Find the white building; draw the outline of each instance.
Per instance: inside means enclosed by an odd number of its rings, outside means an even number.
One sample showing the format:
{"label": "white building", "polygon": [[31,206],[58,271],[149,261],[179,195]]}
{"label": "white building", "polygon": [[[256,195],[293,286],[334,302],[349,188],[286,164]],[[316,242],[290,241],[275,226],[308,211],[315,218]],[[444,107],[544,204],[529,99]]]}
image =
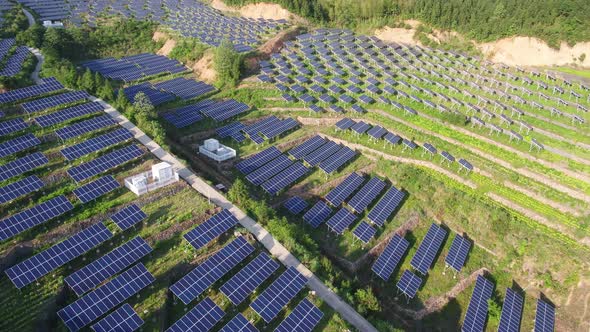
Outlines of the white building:
{"label": "white building", "polygon": [[46,20],[44,21],[43,22],[43,26],[47,28],[53,27],[54,28],[63,28],[64,26],[62,22],[60,21],[56,21]]}
{"label": "white building", "polygon": [[229,147],[225,146],[221,144],[215,139],[206,139],[203,145],[199,146],[199,153],[203,154],[212,159],[218,162],[224,161],[236,157],[236,151]]}
{"label": "white building", "polygon": [[126,187],[138,196],[165,186],[179,181],[179,174],[173,169],[172,165],[165,162],[161,162],[152,166],[151,171],[138,174],[125,179],[125,187]]}

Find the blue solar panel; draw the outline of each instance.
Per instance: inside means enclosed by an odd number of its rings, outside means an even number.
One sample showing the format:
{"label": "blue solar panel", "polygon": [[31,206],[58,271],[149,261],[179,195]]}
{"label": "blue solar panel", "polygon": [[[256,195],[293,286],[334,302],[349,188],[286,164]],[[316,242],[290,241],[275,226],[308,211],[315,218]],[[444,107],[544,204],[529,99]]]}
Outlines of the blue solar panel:
{"label": "blue solar panel", "polygon": [[222,309],[217,306],[211,299],[207,297],[165,331],[168,332],[208,332],[225,314]]}
{"label": "blue solar panel", "polygon": [[228,210],[222,210],[222,211],[210,218],[206,221],[184,235],[184,238],[196,249],[202,248],[215,238],[221,235],[239,222],[237,218]]}
{"label": "blue solar panel", "polygon": [[4,181],[13,177],[23,174],[49,162],[47,158],[40,152],[36,152],[10,162],[0,166],[0,181]]}
{"label": "blue solar panel", "polygon": [[84,116],[102,112],[105,109],[104,106],[97,102],[91,102],[63,109],[59,111],[44,115],[34,118],[34,121],[40,126],[44,128],[71,120],[77,118]]}
{"label": "blue solar panel", "polygon": [[133,139],[133,135],[127,128],[121,128],[99,136],[94,137],[78,144],[64,148],[60,151],[65,158],[70,161],[94,152],[99,151],[128,140]]}
{"label": "blue solar panel", "polygon": [[32,175],[16,182],[12,183],[0,188],[0,204],[6,203],[13,200],[38,190],[44,186],[44,183],[36,176]]}
{"label": "blue solar panel", "polygon": [[523,296],[516,292],[510,288],[507,288],[500,319],[498,330],[498,332],[519,332],[524,300]]}
{"label": "blue solar panel", "polygon": [[325,196],[326,201],[327,201],[334,206],[339,206],[343,202],[356,190],[361,186],[365,179],[360,175],[356,173],[352,173],[342,182],[332,190]]}
{"label": "blue solar panel", "polygon": [[6,274],[15,285],[19,289],[31,283],[46,274],[65,264],[88,251],[94,247],[112,237],[112,233],[102,223],[98,223],[81,231],[67,239],[36,255],[6,270]]}
{"label": "blue solar panel", "polygon": [[397,234],[391,239],[386,247],[382,253],[375,262],[371,270],[384,280],[387,281],[390,277],[394,270],[400,262],[409,245],[409,242]]}
{"label": "blue solar panel", "polygon": [[338,151],[331,156],[324,160],[320,163],[319,168],[323,170],[325,173],[330,174],[336,171],[341,167],[348,162],[358,154],[346,146],[342,146]]}
{"label": "blue solar panel", "polygon": [[255,185],[260,185],[277,174],[291,166],[294,162],[285,155],[281,155],[246,176],[246,179],[250,182]]}
{"label": "blue solar panel", "polygon": [[383,226],[387,220],[399,205],[404,198],[405,197],[405,193],[392,186],[386,193],[382,198],[368,214],[367,218],[374,223],[379,226]]}
{"label": "blue solar panel", "polygon": [[116,225],[122,230],[126,230],[141,221],[147,218],[147,216],[136,204],[132,204],[120,210],[111,216],[111,218]]}
{"label": "blue solar panel", "polygon": [[350,129],[355,132],[359,134],[362,134],[369,130],[371,127],[372,126],[362,121],[360,121],[351,126]]}
{"label": "blue solar panel", "polygon": [[312,332],[317,325],[321,320],[323,316],[322,311],[315,306],[305,297],[297,306],[275,330],[275,332]]}
{"label": "blue solar panel", "polygon": [[368,223],[364,221],[363,221],[353,230],[353,235],[364,243],[367,244],[374,236],[376,234],[376,230]]}
{"label": "blue solar panel", "polygon": [[21,105],[24,110],[28,113],[38,112],[44,110],[61,105],[75,102],[90,98],[90,96],[87,92],[83,91],[73,91],[61,94],[27,102]]}
{"label": "blue solar panel", "polygon": [[327,220],[327,225],[331,230],[340,235],[356,220],[356,216],[343,207],[338,211],[331,217]]}
{"label": "blue solar panel", "polygon": [[446,230],[438,225],[433,223],[430,227],[426,235],[415,254],[410,263],[413,268],[425,275],[426,275],[434,261],[437,254],[447,234]]}
{"label": "blue solar panel", "polygon": [[299,196],[294,196],[289,199],[283,203],[283,206],[293,214],[297,214],[301,213],[304,209],[308,207],[309,204]]}
{"label": "blue solar panel", "polygon": [[535,318],[535,322],[534,331],[537,332],[553,332],[555,323],[555,308],[550,304],[538,298],[537,302],[537,306]]}
{"label": "blue solar panel", "polygon": [[289,154],[296,159],[301,159],[305,156],[314,151],[326,143],[326,140],[319,136],[314,136],[301,144],[289,150]]}
{"label": "blue solar panel", "polygon": [[348,204],[355,212],[361,212],[365,210],[377,197],[380,193],[386,186],[385,182],[376,177],[373,177],[351,198]]}
{"label": "blue solar panel", "polygon": [[136,145],[131,145],[111,152],[104,155],[93,160],[68,169],[67,172],[76,182],[80,182],[94,176],[121,165],[138,157],[142,156],[144,152]]}
{"label": "blue solar panel", "polygon": [[155,279],[141,262],[137,264],[102,286],[59,311],[58,315],[64,322],[70,331],[77,331],[137,293],[142,289],[155,281]]}
{"label": "blue solar panel", "polygon": [[236,168],[243,174],[248,174],[265,164],[276,158],[281,155],[281,151],[276,148],[277,147],[272,146],[248,158],[243,160],[236,164]]}
{"label": "blue solar panel", "polygon": [[105,280],[122,271],[152,251],[152,248],[140,237],[138,236],[133,239],[120,246],[91,263],[87,265],[65,278],[64,280],[75,293],[80,296],[99,285]]}
{"label": "blue solar panel", "polygon": [[127,303],[122,306],[92,326],[90,327],[96,332],[132,332],[137,330],[144,322],[128,303]]}
{"label": "blue solar panel", "polygon": [[238,305],[242,302],[252,293],[279,268],[279,264],[263,252],[250,262],[247,266],[242,269],[224,284],[220,289],[230,300],[234,305]]}
{"label": "blue solar panel", "polygon": [[222,328],[219,332],[259,332],[240,312],[235,317]]}
{"label": "blue solar panel", "polygon": [[15,119],[8,120],[6,121],[0,122],[0,136],[2,136],[14,133],[20,131],[29,127],[29,125],[21,118],[17,118]]}
{"label": "blue solar panel", "polygon": [[38,145],[42,142],[32,134],[29,133],[15,138],[0,144],[0,159],[5,157],[25,150]]}
{"label": "blue solar panel", "polygon": [[273,320],[282,309],[285,306],[290,302],[305,285],[307,283],[307,279],[294,267],[290,267],[278,278],[258,297],[254,300],[250,306],[257,313],[268,323]]}
{"label": "blue solar panel", "polygon": [[191,99],[205,94],[216,90],[214,87],[203,82],[188,79],[184,78],[176,78],[158,83],[152,85],[157,89],[163,90],[171,93],[184,100]]}
{"label": "blue solar panel", "polygon": [[422,279],[410,271],[409,270],[405,270],[402,275],[396,286],[403,293],[409,298],[413,298],[416,294],[422,283]]}
{"label": "blue solar panel", "polygon": [[327,219],[330,214],[332,213],[332,209],[328,205],[322,201],[318,201],[310,210],[304,214],[303,219],[313,227],[316,228]]}
{"label": "blue solar panel", "polygon": [[445,260],[446,264],[459,273],[462,268],[466,260],[471,244],[468,240],[458,234],[456,234],[451,246],[448,254]]}
{"label": "blue solar panel", "polygon": [[192,301],[215,282],[248,256],[255,250],[243,237],[239,237],[210,257],[170,287],[171,292],[186,304]]}
{"label": "blue solar panel", "polygon": [[111,176],[105,176],[98,179],[82,186],[78,188],[74,189],[74,193],[82,203],[87,203],[120,187],[119,183]]}
{"label": "blue solar panel", "polygon": [[108,127],[113,126],[118,123],[109,115],[105,115],[76,123],[72,125],[59,129],[55,131],[57,135],[60,139],[65,140],[76,137],[101,129]]}
{"label": "blue solar panel", "polygon": [[43,80],[42,84],[30,86],[9,91],[8,92],[0,93],[0,103],[5,103],[14,102],[55,91],[60,90],[64,88],[64,86],[54,78],[50,77]]}
{"label": "blue solar panel", "polygon": [[56,217],[64,213],[73,209],[72,205],[65,196],[58,196],[28,209],[15,214],[5,219],[0,222],[0,241],[4,240]]}
{"label": "blue solar panel", "polygon": [[288,186],[292,184],[309,172],[309,169],[300,162],[295,162],[285,169],[273,177],[262,184],[262,188],[271,195],[275,195]]}
{"label": "blue solar panel", "polygon": [[319,165],[323,161],[327,159],[335,153],[340,150],[341,147],[342,146],[332,141],[328,141],[323,145],[316,150],[305,156],[303,158],[310,166],[315,166]]}
{"label": "blue solar panel", "polygon": [[462,332],[482,332],[485,330],[485,326],[488,308],[488,301],[492,296],[493,288],[493,284],[481,275],[478,274],[475,287],[470,300],[462,327]]}

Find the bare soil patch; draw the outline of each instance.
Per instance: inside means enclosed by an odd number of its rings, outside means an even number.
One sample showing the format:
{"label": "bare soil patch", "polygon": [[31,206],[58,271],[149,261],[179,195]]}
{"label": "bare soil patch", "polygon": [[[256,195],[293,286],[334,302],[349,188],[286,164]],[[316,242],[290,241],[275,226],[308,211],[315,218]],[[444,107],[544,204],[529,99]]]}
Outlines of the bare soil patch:
{"label": "bare soil patch", "polygon": [[209,83],[213,83],[216,79],[217,74],[214,68],[213,64],[213,60],[214,56],[213,52],[209,50],[203,56],[200,60],[195,63],[192,67],[193,72],[195,73],[200,80]]}

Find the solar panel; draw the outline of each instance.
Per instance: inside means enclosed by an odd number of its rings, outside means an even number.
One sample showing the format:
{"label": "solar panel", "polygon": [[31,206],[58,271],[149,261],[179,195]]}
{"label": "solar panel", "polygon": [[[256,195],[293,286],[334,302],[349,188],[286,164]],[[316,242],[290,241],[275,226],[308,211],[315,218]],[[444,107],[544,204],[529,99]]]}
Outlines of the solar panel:
{"label": "solar panel", "polygon": [[68,160],[73,160],[94,152],[102,150],[117,144],[133,139],[133,135],[127,128],[121,128],[99,136],[94,137],[78,144],[64,148],[59,152]]}
{"label": "solar panel", "polygon": [[10,134],[20,131],[29,127],[29,125],[21,118],[16,118],[14,119],[9,120],[1,122],[0,123],[0,136],[4,136]]}
{"label": "solar panel", "polygon": [[287,210],[293,214],[297,214],[301,213],[304,209],[308,207],[309,204],[299,196],[293,196],[283,203],[283,205]]}
{"label": "solar panel", "polygon": [[210,218],[206,221],[184,235],[184,238],[196,249],[202,248],[215,238],[224,233],[239,222],[237,218],[228,210],[222,210],[222,211]]}
{"label": "solar panel", "polygon": [[316,135],[307,140],[301,144],[289,150],[289,154],[296,159],[301,159],[305,156],[314,151],[326,143],[326,140],[321,137]]}
{"label": "solar panel", "polygon": [[327,225],[331,230],[340,235],[353,223],[356,218],[357,217],[345,208],[343,207],[338,211],[327,221]]}
{"label": "solar panel", "polygon": [[295,268],[291,266],[279,277],[259,296],[254,300],[250,306],[257,313],[268,323],[273,320],[282,309],[285,306],[290,302],[305,285],[307,283],[307,279]]}
{"label": "solar panel", "polygon": [[328,205],[322,201],[318,201],[310,210],[304,214],[303,219],[313,227],[316,228],[328,218],[328,216],[332,213],[332,209]]}
{"label": "solar panel", "polygon": [[285,169],[262,184],[262,188],[271,195],[275,195],[285,188],[289,186],[295,182],[310,171],[300,162],[295,162]]}
{"label": "solar panel", "polygon": [[377,197],[380,193],[386,186],[385,182],[376,177],[373,177],[351,198],[348,204],[355,212],[360,212],[365,210]]}
{"label": "solar panel", "polygon": [[126,230],[141,221],[147,218],[147,216],[136,204],[132,204],[120,210],[111,216],[111,218],[116,225],[122,230]]}
{"label": "solar panel", "polygon": [[75,272],[64,279],[65,283],[79,296],[80,296],[99,285],[105,280],[127,268],[152,251],[152,248],[140,236],[136,237]]}
{"label": "solar panel", "polygon": [[4,181],[13,177],[23,174],[49,162],[47,158],[40,152],[36,152],[23,157],[12,161],[0,166],[0,181]]}
{"label": "solar panel", "polygon": [[413,268],[425,275],[426,275],[434,261],[435,257],[443,242],[447,233],[443,228],[438,225],[433,223],[430,227],[426,235],[415,254],[410,263]]}
{"label": "solar panel", "polygon": [[471,171],[473,170],[473,166],[470,163],[463,159],[459,159],[459,164],[469,171]]}
{"label": "solar panel", "polygon": [[132,332],[137,330],[144,322],[128,303],[125,304],[92,326],[90,327],[96,332]]}
{"label": "solar panel", "polygon": [[348,162],[358,154],[347,146],[342,146],[338,151],[320,163],[319,168],[323,170],[325,173],[330,174],[336,171],[341,167]]}
{"label": "solar panel", "polygon": [[246,179],[250,182],[255,185],[260,185],[277,174],[291,166],[294,162],[285,155],[282,154],[275,159],[259,168],[246,176]]}
{"label": "solar panel", "polygon": [[97,130],[116,125],[118,123],[109,115],[105,115],[87,120],[82,121],[63,128],[61,128],[55,131],[57,135],[60,139],[65,140],[83,135]]}
{"label": "solar panel", "polygon": [[6,203],[13,200],[26,195],[42,188],[44,184],[37,176],[33,175],[16,182],[7,185],[0,188],[0,204]]}
{"label": "solar panel", "polygon": [[62,123],[80,117],[97,113],[104,111],[105,107],[98,102],[92,102],[71,107],[55,112],[45,115],[39,116],[34,118],[34,121],[40,126],[44,128],[54,125]]}
{"label": "solar panel", "polygon": [[236,164],[236,168],[243,174],[248,174],[265,164],[278,157],[282,153],[276,147],[272,146],[248,158],[243,160]]}
{"label": "solar panel", "polygon": [[65,87],[54,78],[50,77],[43,80],[42,84],[30,86],[9,91],[0,94],[0,103],[7,103],[14,102],[22,100],[43,94],[63,89]]}
{"label": "solar panel", "polygon": [[168,332],[185,332],[189,331],[200,332],[208,332],[225,314],[222,309],[217,306],[211,299],[207,297],[166,330]]}
{"label": "solar panel", "polygon": [[183,303],[188,304],[192,301],[215,282],[248,256],[255,250],[243,237],[239,237],[210,257],[169,288]]}
{"label": "solar panel", "polygon": [[219,288],[230,300],[235,305],[239,305],[279,268],[279,264],[263,252],[254,259],[245,267],[237,273],[223,285]]}
{"label": "solar panel", "polygon": [[73,190],[78,199],[83,203],[87,203],[120,187],[120,185],[111,175],[105,176],[98,179]]}
{"label": "solar panel", "polygon": [[538,298],[537,302],[537,306],[535,318],[535,322],[534,331],[537,332],[553,332],[555,323],[555,308],[550,304]]}
{"label": "solar panel", "polygon": [[359,134],[363,134],[364,133],[371,128],[371,125],[368,124],[362,121],[360,121],[351,126],[350,129]]}
{"label": "solar panel", "polygon": [[307,155],[305,155],[302,159],[312,166],[317,166],[323,161],[327,159],[339,150],[342,146],[332,141],[328,141],[316,150]]}
{"label": "solar panel", "polygon": [[519,332],[524,300],[523,296],[516,292],[510,288],[506,288],[506,294],[503,305],[498,329],[498,332]]}
{"label": "solar panel", "polygon": [[458,234],[456,234],[451,246],[448,254],[445,260],[446,264],[459,273],[462,268],[466,260],[471,244],[468,240]]}
{"label": "solar panel", "polygon": [[405,270],[402,275],[396,286],[403,293],[410,298],[414,298],[416,294],[422,283],[422,279],[410,271],[409,270]]}
{"label": "solar panel", "polygon": [[471,297],[467,310],[465,318],[463,322],[462,329],[463,332],[482,332],[485,330],[485,326],[488,308],[488,300],[491,298],[493,290],[493,284],[481,275],[477,276],[476,284]]}
{"label": "solar panel", "polygon": [[69,168],[67,172],[76,182],[80,182],[94,176],[121,165],[138,157],[142,156],[144,152],[136,145],[131,145],[126,147],[113,151],[91,161]]}
{"label": "solar panel", "polygon": [[57,95],[43,98],[24,103],[20,106],[28,113],[38,112],[44,110],[61,105],[75,102],[90,98],[90,96],[87,92],[83,91],[73,91]]}
{"label": "solar panel", "polygon": [[369,213],[367,216],[367,219],[379,226],[383,226],[387,220],[399,205],[405,197],[405,193],[392,186],[385,194],[382,198]]}
{"label": "solar panel", "polygon": [[0,241],[7,239],[22,232],[23,232],[73,209],[72,205],[65,196],[59,196],[22,211],[2,220],[0,223]]}
{"label": "solar panel", "polygon": [[38,145],[42,142],[32,134],[29,133],[12,139],[0,144],[0,159],[11,155],[25,150]]}
{"label": "solar panel", "polygon": [[64,322],[70,331],[77,331],[137,293],[142,289],[155,281],[155,279],[141,262],[134,266],[102,286],[59,311],[58,315]]}
{"label": "solar panel", "polygon": [[363,221],[353,230],[353,235],[364,243],[367,244],[374,236],[376,234],[376,230],[368,223],[364,221]]}
{"label": "solar panel", "polygon": [[328,193],[325,197],[326,201],[327,201],[334,206],[339,206],[343,202],[357,189],[361,186],[364,181],[363,177],[357,173],[352,173],[342,182]]}
{"label": "solar panel", "polygon": [[83,230],[63,241],[40,253],[6,270],[7,275],[17,288],[21,288],[31,283],[37,279],[85,253],[94,247],[112,237],[112,233],[102,223],[98,223]]}
{"label": "solar panel", "polygon": [[388,142],[393,145],[398,144],[401,139],[401,137],[395,134],[391,133],[387,133],[383,138]]}
{"label": "solar panel", "polygon": [[409,242],[398,234],[395,234],[391,239],[384,250],[375,262],[372,267],[372,271],[375,273],[385,281],[389,279],[394,270],[400,262],[404,254],[409,246]]}
{"label": "solar panel", "polygon": [[281,323],[275,330],[275,332],[312,332],[317,325],[321,320],[323,316],[322,311],[315,306],[305,297],[297,306]]}
{"label": "solar panel", "polygon": [[221,329],[220,332],[259,332],[240,312],[236,316]]}

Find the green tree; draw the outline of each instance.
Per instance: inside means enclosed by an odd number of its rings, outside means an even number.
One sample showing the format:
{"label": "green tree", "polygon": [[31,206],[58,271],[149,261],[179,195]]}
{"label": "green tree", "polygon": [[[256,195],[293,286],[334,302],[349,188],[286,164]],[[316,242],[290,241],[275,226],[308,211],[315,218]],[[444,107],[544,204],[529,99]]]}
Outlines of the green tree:
{"label": "green tree", "polygon": [[225,86],[232,87],[236,86],[239,80],[242,58],[240,54],[235,49],[233,44],[229,40],[224,39],[217,48],[214,55],[214,65],[217,75],[217,84],[219,88]]}
{"label": "green tree", "polygon": [[80,89],[87,90],[85,91],[91,92],[95,91],[94,78],[90,70],[86,68],[86,70],[82,76],[80,76],[78,85]]}
{"label": "green tree", "polygon": [[25,45],[36,48],[40,48],[42,45],[45,32],[45,28],[40,24],[36,23],[24,31],[17,34],[16,39],[17,44]]}
{"label": "green tree", "polygon": [[361,314],[365,314],[370,311],[378,311],[382,308],[380,308],[379,300],[375,296],[371,288],[366,289],[358,289],[355,293],[356,302],[358,303],[357,309]]}
{"label": "green tree", "polygon": [[93,79],[94,83],[94,92],[96,92],[98,91],[102,88],[104,84],[104,80],[102,76],[97,72],[95,72],[94,75]]}
{"label": "green tree", "polygon": [[133,108],[136,118],[140,119],[139,118],[147,120],[152,120],[157,118],[157,114],[153,105],[145,93],[140,92],[135,95],[133,104]]}
{"label": "green tree", "polygon": [[103,84],[100,88],[98,93],[101,98],[108,101],[112,101],[116,99],[115,98],[114,90],[111,83],[110,84],[110,80],[106,79]]}
{"label": "green tree", "polygon": [[231,187],[228,191],[228,198],[233,202],[239,205],[245,204],[248,200],[249,196],[248,189],[246,185],[242,179],[238,178],[233,183]]}
{"label": "green tree", "polygon": [[120,88],[118,91],[116,100],[115,105],[118,108],[124,112],[129,105],[129,101],[126,96],[123,88]]}

